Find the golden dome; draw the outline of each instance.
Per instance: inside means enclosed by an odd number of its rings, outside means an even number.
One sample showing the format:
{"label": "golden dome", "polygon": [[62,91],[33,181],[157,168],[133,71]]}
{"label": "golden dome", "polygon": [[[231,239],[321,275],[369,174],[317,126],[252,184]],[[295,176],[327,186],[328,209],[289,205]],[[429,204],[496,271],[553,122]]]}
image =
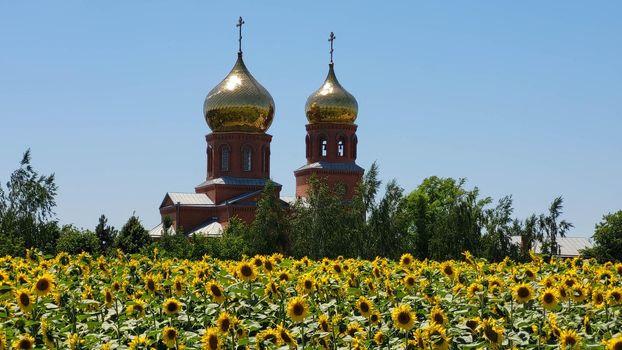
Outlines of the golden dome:
{"label": "golden dome", "polygon": [[237,61],[229,74],[215,87],[208,94],[204,103],[204,115],[208,125],[214,132],[245,132],[264,133],[270,126],[273,119],[275,107],[273,99],[267,90],[253,77],[244,64],[241,53],[239,53]]}
{"label": "golden dome", "polygon": [[332,62],[331,62],[328,75],[322,86],[308,97],[305,108],[305,112],[308,120],[311,124],[320,123],[353,123],[356,119],[358,111],[358,104],[355,98],[340,85],[335,75]]}

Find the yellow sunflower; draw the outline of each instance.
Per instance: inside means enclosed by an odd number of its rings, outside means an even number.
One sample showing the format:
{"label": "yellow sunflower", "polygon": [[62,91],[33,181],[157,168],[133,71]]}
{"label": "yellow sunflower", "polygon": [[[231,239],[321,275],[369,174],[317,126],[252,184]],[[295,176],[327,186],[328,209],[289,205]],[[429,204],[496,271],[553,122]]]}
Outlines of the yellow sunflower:
{"label": "yellow sunflower", "polygon": [[287,309],[288,315],[294,322],[300,322],[304,320],[308,314],[309,310],[307,305],[305,301],[302,297],[295,297],[289,301]]}
{"label": "yellow sunflower", "polygon": [[152,274],[147,274],[144,278],[145,288],[148,292],[152,293],[156,292],[159,288],[159,282],[160,278],[158,275]]}
{"label": "yellow sunflower", "polygon": [[373,310],[374,306],[372,302],[367,298],[365,296],[361,296],[358,300],[356,304],[358,310],[360,314],[364,317],[368,318],[371,314]]}
{"label": "yellow sunflower", "polygon": [[594,307],[599,308],[603,308],[605,305],[606,301],[605,292],[601,289],[596,289],[592,291],[592,303]]}
{"label": "yellow sunflower", "polygon": [[569,349],[575,349],[580,347],[579,344],[581,339],[579,335],[577,334],[575,330],[562,330],[559,337],[560,343],[560,348],[564,350]]}
{"label": "yellow sunflower", "polygon": [[453,265],[453,261],[446,261],[442,263],[441,262],[440,269],[445,275],[451,279],[455,278],[456,276],[456,271]]}
{"label": "yellow sunflower", "polygon": [[437,324],[431,324],[426,330],[427,337],[430,343],[432,349],[437,350],[449,350],[449,338],[447,337],[445,328]]}
{"label": "yellow sunflower", "polygon": [[178,332],[174,327],[170,327],[168,326],[163,329],[161,336],[162,337],[162,341],[166,346],[168,348],[174,348],[176,345],[178,336]]}
{"label": "yellow sunflower", "polygon": [[606,347],[606,350],[622,350],[622,336],[618,337],[616,337],[603,342]]}
{"label": "yellow sunflower", "polygon": [[444,326],[446,325],[448,320],[447,317],[442,309],[437,305],[432,308],[432,309],[430,313],[430,319],[431,323],[435,323]]}
{"label": "yellow sunflower", "polygon": [[220,338],[218,334],[218,329],[214,327],[207,329],[202,338],[203,349],[206,350],[219,350],[221,347],[221,343],[222,345]]}
{"label": "yellow sunflower", "polygon": [[278,336],[282,343],[286,344],[287,345],[292,349],[296,349],[297,347],[297,343],[294,336],[282,325],[284,324],[279,324],[276,330],[278,334]]}
{"label": "yellow sunflower", "polygon": [[381,331],[377,331],[374,335],[373,339],[376,345],[381,346],[387,341],[385,334]]}
{"label": "yellow sunflower", "polygon": [[33,292],[42,297],[46,296],[48,294],[53,290],[54,286],[54,279],[52,275],[46,273],[39,277],[36,281],[33,287]]}
{"label": "yellow sunflower", "polygon": [[32,350],[34,347],[35,343],[35,339],[31,336],[29,334],[25,334],[19,337],[18,337],[14,340],[12,345],[14,350]]}
{"label": "yellow sunflower", "polygon": [[329,332],[330,328],[330,323],[327,316],[324,314],[323,314],[319,316],[318,321],[318,328],[323,332]]}
{"label": "yellow sunflower", "polygon": [[501,327],[496,325],[496,321],[490,318],[482,320],[480,327],[486,340],[487,340],[489,344],[492,349],[499,349],[504,339],[504,329]]}
{"label": "yellow sunflower", "polygon": [[414,261],[414,260],[413,256],[409,253],[404,253],[400,258],[400,265],[404,268],[409,268]]}
{"label": "yellow sunflower", "polygon": [[181,310],[182,305],[179,301],[173,298],[168,298],[170,299],[165,300],[162,307],[165,314],[169,315],[173,315],[178,314]]}
{"label": "yellow sunflower", "polygon": [[416,279],[415,275],[411,274],[407,274],[403,279],[403,283],[404,285],[407,289],[411,289],[415,287],[416,285]]}
{"label": "yellow sunflower", "polygon": [[104,299],[105,305],[109,308],[113,305],[114,299],[114,298],[109,288],[104,288]]}
{"label": "yellow sunflower", "polygon": [[412,311],[410,305],[406,304],[402,304],[392,310],[391,314],[395,327],[401,330],[408,331],[414,327],[415,314]]}
{"label": "yellow sunflower", "polygon": [[178,276],[174,279],[173,284],[173,289],[176,295],[179,296],[183,294],[184,290],[183,278],[180,276]]}
{"label": "yellow sunflower", "polygon": [[518,284],[512,288],[512,294],[514,299],[519,303],[526,303],[530,301],[534,297],[534,293],[533,289],[531,285],[526,283],[521,283],[519,284]]}
{"label": "yellow sunflower", "polygon": [[607,302],[611,304],[612,305],[618,305],[622,303],[622,288],[617,287],[612,289],[608,291],[607,296]]}
{"label": "yellow sunflower", "polygon": [[29,291],[26,289],[21,289],[16,291],[15,292],[15,297],[18,305],[21,310],[25,313],[27,313],[31,311],[33,307],[33,303],[32,298]]}
{"label": "yellow sunflower", "polygon": [[238,264],[237,268],[238,278],[239,278],[244,281],[250,282],[255,280],[257,276],[255,269],[255,268],[252,264],[248,262],[243,261]]}
{"label": "yellow sunflower", "polygon": [[542,292],[539,299],[541,304],[544,308],[548,310],[552,310],[556,308],[558,304],[560,298],[559,295],[558,290],[553,288],[548,288]]}
{"label": "yellow sunflower", "polygon": [[222,304],[225,300],[225,296],[223,288],[216,281],[212,281],[207,284],[207,290],[210,295],[213,299],[215,301],[220,304]]}
{"label": "yellow sunflower", "polygon": [[149,345],[150,343],[149,339],[145,336],[135,336],[129,343],[128,345],[130,350],[136,350],[142,347],[140,346],[142,345],[144,349],[144,347]]}
{"label": "yellow sunflower", "polygon": [[216,322],[219,333],[220,334],[224,336],[231,330],[232,326],[232,317],[228,312],[224,311],[222,312],[221,312]]}

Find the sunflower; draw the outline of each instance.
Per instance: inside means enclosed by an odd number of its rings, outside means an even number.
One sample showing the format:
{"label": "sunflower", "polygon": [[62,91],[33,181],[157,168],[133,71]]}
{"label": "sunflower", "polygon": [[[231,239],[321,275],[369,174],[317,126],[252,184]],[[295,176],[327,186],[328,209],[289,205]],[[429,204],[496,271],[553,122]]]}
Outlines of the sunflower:
{"label": "sunflower", "polygon": [[416,285],[416,277],[412,274],[407,274],[403,279],[404,286],[408,289],[411,289],[415,287]]}
{"label": "sunflower", "polygon": [[219,331],[219,334],[225,336],[232,328],[232,317],[228,312],[224,311],[222,312],[221,312],[216,322],[218,331]]}
{"label": "sunflower", "polygon": [[243,261],[238,264],[237,269],[238,276],[241,280],[249,282],[255,280],[257,276],[254,266],[251,263]]}
{"label": "sunflower", "polygon": [[437,324],[431,324],[426,330],[427,337],[430,342],[431,348],[435,350],[449,350],[449,338],[447,337],[445,328]]}
{"label": "sunflower", "polygon": [[173,284],[173,289],[175,293],[175,294],[179,296],[183,294],[184,290],[183,279],[181,276],[178,276],[174,279]]}
{"label": "sunflower", "polygon": [[308,294],[312,293],[315,288],[316,284],[316,283],[315,279],[311,276],[309,275],[305,275],[300,279],[299,284],[299,290],[304,294]]}
{"label": "sunflower", "polygon": [[574,302],[579,303],[583,302],[588,296],[588,290],[585,288],[577,284],[571,289],[570,296]]}
{"label": "sunflower", "polygon": [[325,314],[321,314],[318,319],[318,328],[323,332],[329,332],[330,328],[330,323],[327,316]]}
{"label": "sunflower", "polygon": [[289,331],[282,325],[284,324],[280,324],[279,326],[278,324],[276,331],[281,342],[287,345],[292,349],[296,349],[297,347],[297,343],[295,339]]}
{"label": "sunflower", "polygon": [[148,274],[144,277],[145,289],[148,291],[152,293],[156,292],[158,289],[158,285],[159,277],[156,275],[152,274]]}
{"label": "sunflower", "polygon": [[377,331],[374,335],[373,339],[376,345],[381,346],[385,343],[387,339],[385,335],[382,331]]}
{"label": "sunflower", "polygon": [[539,299],[541,304],[544,308],[548,310],[551,310],[555,309],[558,304],[559,300],[559,293],[557,289],[552,288],[548,288],[542,292]]}
{"label": "sunflower", "polygon": [[413,328],[414,325],[415,315],[412,311],[410,305],[402,304],[392,310],[391,314],[395,327],[402,330],[407,331]]}
{"label": "sunflower", "polygon": [[162,307],[165,314],[170,315],[174,315],[179,313],[182,307],[181,303],[177,300],[173,298],[168,298],[170,299],[165,300]]}
{"label": "sunflower", "polygon": [[358,323],[358,322],[355,321],[348,323],[346,330],[346,335],[347,333],[350,337],[355,338],[362,335],[364,331],[363,327]]}
{"label": "sunflower", "polygon": [[498,349],[503,341],[504,339],[504,329],[501,327],[496,325],[496,321],[491,318],[482,320],[480,327],[483,333],[484,337],[488,342],[492,349]]}
{"label": "sunflower", "polygon": [[606,300],[604,291],[600,289],[594,289],[592,293],[592,303],[594,307],[598,308],[602,308],[605,306]]}
{"label": "sunflower", "polygon": [[133,317],[135,318],[139,318],[145,315],[145,302],[141,299],[134,299],[131,305],[128,306],[127,311],[126,311],[128,315]]}
{"label": "sunflower", "polygon": [[218,334],[218,329],[214,327],[207,329],[202,337],[202,341],[203,347],[204,350],[219,350],[221,347],[221,341]]}
{"label": "sunflower", "polygon": [[28,334],[25,334],[15,339],[12,345],[14,350],[31,350],[34,348],[35,340],[33,337]]}
{"label": "sunflower", "polygon": [[162,341],[166,346],[168,348],[174,348],[176,344],[178,335],[178,331],[173,327],[166,326],[163,330],[161,335],[162,339]]}
{"label": "sunflower", "polygon": [[479,327],[481,320],[479,317],[474,317],[472,318],[467,320],[465,324],[473,332]]}
{"label": "sunflower", "polygon": [[134,350],[138,349],[142,346],[145,347],[149,345],[150,343],[149,339],[145,336],[135,336],[130,342],[128,345],[130,350]]}
{"label": "sunflower", "polygon": [[104,288],[104,299],[105,305],[109,308],[113,305],[114,299],[114,298],[109,288]]}
{"label": "sunflower", "polygon": [[7,342],[7,338],[4,332],[3,333],[1,329],[0,332],[0,349],[2,350],[6,350],[9,348],[9,344]]}
{"label": "sunflower", "polygon": [[437,305],[432,308],[432,309],[430,313],[430,319],[431,323],[435,323],[441,325],[441,326],[445,326],[448,320],[447,317],[442,309]]}
{"label": "sunflower", "polygon": [[607,302],[611,304],[612,305],[618,305],[622,303],[622,288],[617,287],[619,288],[610,289],[607,294]]}
{"label": "sunflower", "polygon": [[374,306],[372,302],[367,298],[363,296],[361,296],[358,300],[356,304],[356,306],[360,314],[364,317],[369,318],[373,310]]}
{"label": "sunflower", "polygon": [[374,309],[371,314],[370,313],[369,319],[371,323],[376,324],[380,321],[381,317],[380,313],[376,310]]}
{"label": "sunflower", "polygon": [[207,290],[210,295],[217,303],[222,304],[225,300],[225,296],[224,291],[220,285],[215,281],[210,281],[207,285]]}
{"label": "sunflower", "polygon": [[579,348],[579,343],[581,339],[575,330],[562,330],[559,337],[560,343],[560,348],[563,349],[572,349]]}
{"label": "sunflower", "polygon": [[404,268],[409,268],[411,264],[412,264],[414,260],[413,256],[409,253],[405,253],[400,257],[400,261],[399,264]]}
{"label": "sunflower", "polygon": [[27,313],[31,311],[33,307],[32,298],[29,291],[26,289],[20,289],[15,292],[15,297],[18,305],[22,312]]}
{"label": "sunflower", "polygon": [[484,288],[484,287],[481,283],[473,282],[475,283],[471,283],[467,289],[467,296],[470,298],[474,298],[478,296],[478,292],[479,293],[483,292]]}
{"label": "sunflower", "polygon": [[295,297],[289,301],[287,309],[288,315],[294,322],[299,322],[303,321],[306,317],[308,313],[308,307],[304,299],[298,296],[299,297]]}
{"label": "sunflower", "polygon": [[[47,320],[46,318],[42,318],[39,331],[42,337],[44,343],[47,347],[49,349],[54,349],[55,345],[52,339],[52,335],[49,329],[49,325]],[[0,349],[6,349],[1,345],[0,345]]]}
{"label": "sunflower", "polygon": [[50,293],[53,289],[54,285],[54,279],[51,275],[46,273],[39,277],[35,283],[33,287],[33,291],[39,296],[43,297]]}
{"label": "sunflower", "polygon": [[440,269],[445,275],[451,279],[455,278],[456,276],[456,271],[453,265],[453,261],[446,261],[442,263],[441,262]]}
{"label": "sunflower", "polygon": [[514,299],[519,303],[526,303],[530,301],[534,296],[534,292],[533,289],[530,284],[524,283],[522,283],[517,285],[512,288],[512,294]]}
{"label": "sunflower", "polygon": [[609,341],[603,341],[606,347],[606,350],[622,350],[622,336],[618,337],[617,337],[607,340]]}

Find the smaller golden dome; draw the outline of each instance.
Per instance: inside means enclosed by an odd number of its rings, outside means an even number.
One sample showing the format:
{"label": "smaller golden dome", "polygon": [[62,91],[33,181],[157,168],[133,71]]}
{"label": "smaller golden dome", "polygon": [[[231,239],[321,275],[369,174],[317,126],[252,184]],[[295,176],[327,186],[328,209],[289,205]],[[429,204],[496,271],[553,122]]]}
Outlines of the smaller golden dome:
{"label": "smaller golden dome", "polygon": [[241,53],[239,53],[237,61],[228,76],[208,93],[204,103],[204,115],[208,125],[214,132],[248,132],[261,133],[266,132],[272,122],[275,109],[273,98],[265,88],[253,77],[244,64]]}
{"label": "smaller golden dome", "polygon": [[305,107],[305,112],[308,120],[311,124],[322,123],[354,123],[357,117],[358,109],[358,104],[354,96],[342,87],[336,77],[332,62],[329,66],[329,72],[327,77],[322,86],[308,97]]}

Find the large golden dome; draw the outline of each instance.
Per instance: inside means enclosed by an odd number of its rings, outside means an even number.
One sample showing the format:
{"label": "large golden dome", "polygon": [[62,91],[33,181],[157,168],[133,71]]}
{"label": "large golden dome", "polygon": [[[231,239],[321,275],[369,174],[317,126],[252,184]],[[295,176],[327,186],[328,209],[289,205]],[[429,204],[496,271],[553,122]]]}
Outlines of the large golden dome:
{"label": "large golden dome", "polygon": [[273,119],[275,107],[273,99],[267,90],[253,77],[244,64],[241,53],[239,53],[237,61],[228,76],[208,93],[204,103],[204,115],[208,125],[214,132],[245,132],[264,133],[270,126]]}
{"label": "large golden dome", "polygon": [[329,66],[329,72],[327,77],[322,86],[308,97],[305,107],[305,112],[308,120],[311,124],[322,123],[353,123],[356,119],[358,111],[358,104],[354,96],[342,87],[336,77],[334,71],[332,62]]}

